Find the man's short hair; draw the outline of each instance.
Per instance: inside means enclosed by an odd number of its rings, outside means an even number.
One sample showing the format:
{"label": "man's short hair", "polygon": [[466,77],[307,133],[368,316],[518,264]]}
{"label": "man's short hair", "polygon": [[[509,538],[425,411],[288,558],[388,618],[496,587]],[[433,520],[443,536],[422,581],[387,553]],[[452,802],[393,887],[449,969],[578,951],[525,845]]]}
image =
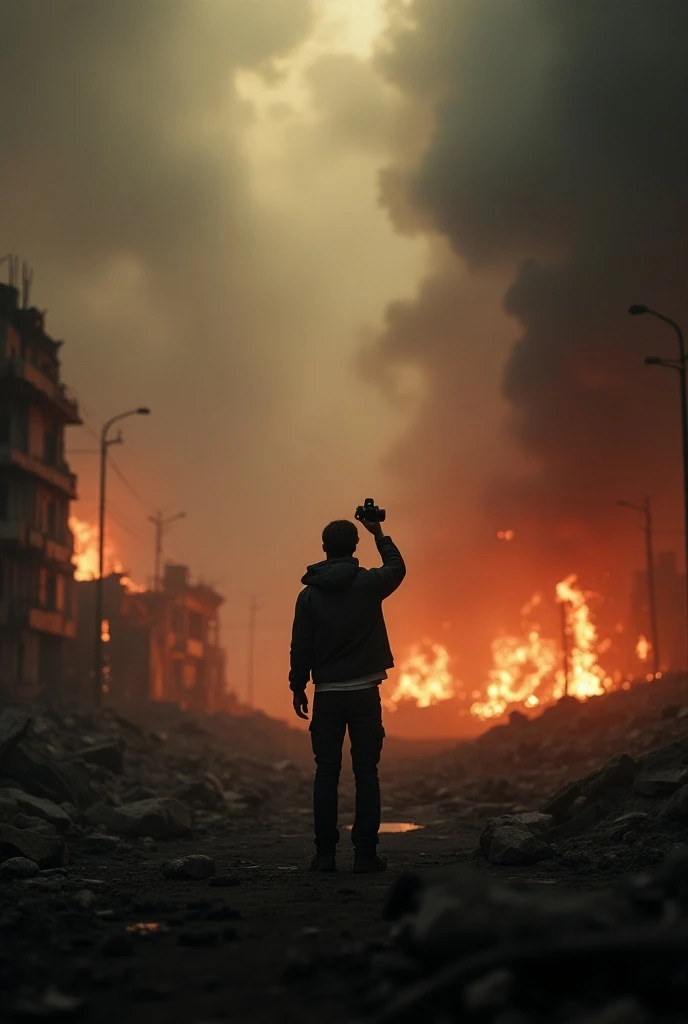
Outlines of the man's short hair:
{"label": "man's short hair", "polygon": [[353,522],[346,520],[337,520],[328,524],[324,529],[322,535],[323,548],[330,558],[351,557],[355,550],[359,541],[358,530]]}

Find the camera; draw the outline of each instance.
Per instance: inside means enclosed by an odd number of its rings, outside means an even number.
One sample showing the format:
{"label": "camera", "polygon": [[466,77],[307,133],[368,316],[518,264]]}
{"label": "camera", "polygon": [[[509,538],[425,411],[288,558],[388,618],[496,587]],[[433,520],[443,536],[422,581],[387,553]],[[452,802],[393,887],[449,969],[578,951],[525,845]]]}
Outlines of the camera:
{"label": "camera", "polygon": [[386,517],[386,511],[380,508],[374,503],[374,499],[370,498],[366,498],[362,506],[358,506],[355,512],[355,518],[364,523],[381,523],[385,521]]}

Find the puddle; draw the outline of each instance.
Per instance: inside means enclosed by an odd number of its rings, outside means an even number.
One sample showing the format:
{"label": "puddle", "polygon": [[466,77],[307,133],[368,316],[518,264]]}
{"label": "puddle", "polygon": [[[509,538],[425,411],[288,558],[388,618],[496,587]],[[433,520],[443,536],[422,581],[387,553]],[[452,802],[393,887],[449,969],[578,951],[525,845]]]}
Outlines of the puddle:
{"label": "puddle", "polygon": [[[419,824],[408,822],[383,822],[380,826],[380,833],[405,833],[423,829],[425,826]],[[353,825],[347,826],[348,830],[352,830]]]}
{"label": "puddle", "polygon": [[125,932],[144,936],[163,933],[169,931],[169,927],[165,924],[160,922],[137,922],[125,926]]}

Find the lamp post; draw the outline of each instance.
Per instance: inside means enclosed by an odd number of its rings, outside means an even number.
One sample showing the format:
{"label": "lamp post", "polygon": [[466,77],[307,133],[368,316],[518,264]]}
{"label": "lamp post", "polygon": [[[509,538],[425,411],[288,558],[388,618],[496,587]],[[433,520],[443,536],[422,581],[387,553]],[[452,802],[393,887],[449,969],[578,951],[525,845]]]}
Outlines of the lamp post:
{"label": "lamp post", "polygon": [[94,649],[94,705],[100,708],[102,701],[103,651],[102,646],[104,547],[105,517],[105,501],[107,454],[109,446],[123,442],[121,432],[114,438],[108,438],[109,429],[116,423],[131,416],[150,414],[150,408],[140,407],[114,416],[103,425],[100,437],[100,484],[99,507],[99,571],[96,583],[95,640]]}
{"label": "lamp post", "polygon": [[628,508],[643,514],[645,522],[642,528],[646,538],[646,565],[648,598],[654,670],[655,677],[660,671],[660,663],[659,640],[654,567],[652,517],[650,496],[646,498],[642,504],[621,500],[616,503],[621,507]]}
{"label": "lamp post", "polygon": [[[687,357],[683,332],[679,324],[671,318],[642,304],[630,305],[628,312],[633,316],[650,315],[669,325],[674,331],[678,341],[679,357],[675,360],[668,360],[657,357],[645,357],[645,365],[659,366],[677,371],[679,375],[680,389],[684,502],[684,532],[686,603],[686,642],[688,646],[688,401],[686,389],[686,367]],[[686,665],[688,669],[688,656]]]}

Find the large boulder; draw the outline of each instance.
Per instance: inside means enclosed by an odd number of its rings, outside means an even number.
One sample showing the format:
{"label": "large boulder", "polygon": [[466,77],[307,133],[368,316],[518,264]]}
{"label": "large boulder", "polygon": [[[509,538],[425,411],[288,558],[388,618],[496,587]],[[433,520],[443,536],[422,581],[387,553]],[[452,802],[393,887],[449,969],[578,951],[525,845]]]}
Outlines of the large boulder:
{"label": "large boulder", "polygon": [[49,799],[34,796],[26,793],[21,790],[12,788],[0,792],[9,796],[16,804],[19,809],[30,816],[39,818],[53,825],[60,833],[68,830],[72,823],[70,816],[59,806]]}
{"label": "large boulder", "polygon": [[0,764],[0,776],[15,782],[25,791],[35,796],[51,800],[59,804],[66,802],[84,809],[95,802],[97,795],[91,786],[87,768],[67,761],[57,761],[53,758],[46,756],[26,742],[22,742],[12,748]]}
{"label": "large boulder", "polygon": [[490,862],[494,864],[511,865],[528,865],[552,857],[551,849],[548,844],[532,832],[525,828],[511,825],[503,825],[496,828],[493,832],[487,855]]}
{"label": "large boulder", "polygon": [[113,807],[100,803],[93,805],[87,812],[87,817],[93,824],[102,825],[115,834],[133,837],[150,837],[154,839],[171,839],[190,835],[193,828],[193,822],[191,814],[187,807],[174,798],[166,797],[141,800],[117,807]]}
{"label": "large boulder", "polygon": [[67,849],[65,841],[60,837],[47,836],[33,831],[19,829],[3,823],[0,827],[0,862],[17,857],[23,857],[35,862],[42,869],[63,866],[67,861]]}
{"label": "large boulder", "polygon": [[[548,842],[554,819],[551,815],[535,812],[524,812],[519,814],[503,815],[488,819],[479,840],[480,848],[492,863],[533,863],[534,860],[518,859],[519,855],[517,848],[521,850],[523,857],[534,856],[535,860],[542,859],[545,850],[549,853]],[[513,846],[513,851],[509,853],[515,841],[515,832],[526,834],[524,840]],[[529,843],[528,837],[536,838],[537,844]],[[493,845],[498,832],[500,837],[493,850]],[[542,853],[539,857],[535,853],[539,848]],[[494,860],[494,856],[507,859]],[[510,856],[516,859],[508,859]]]}
{"label": "large boulder", "polygon": [[19,856],[10,858],[0,864],[0,879],[5,880],[23,880],[28,878],[32,878],[38,875],[40,870],[38,864],[34,861],[24,857]]}

